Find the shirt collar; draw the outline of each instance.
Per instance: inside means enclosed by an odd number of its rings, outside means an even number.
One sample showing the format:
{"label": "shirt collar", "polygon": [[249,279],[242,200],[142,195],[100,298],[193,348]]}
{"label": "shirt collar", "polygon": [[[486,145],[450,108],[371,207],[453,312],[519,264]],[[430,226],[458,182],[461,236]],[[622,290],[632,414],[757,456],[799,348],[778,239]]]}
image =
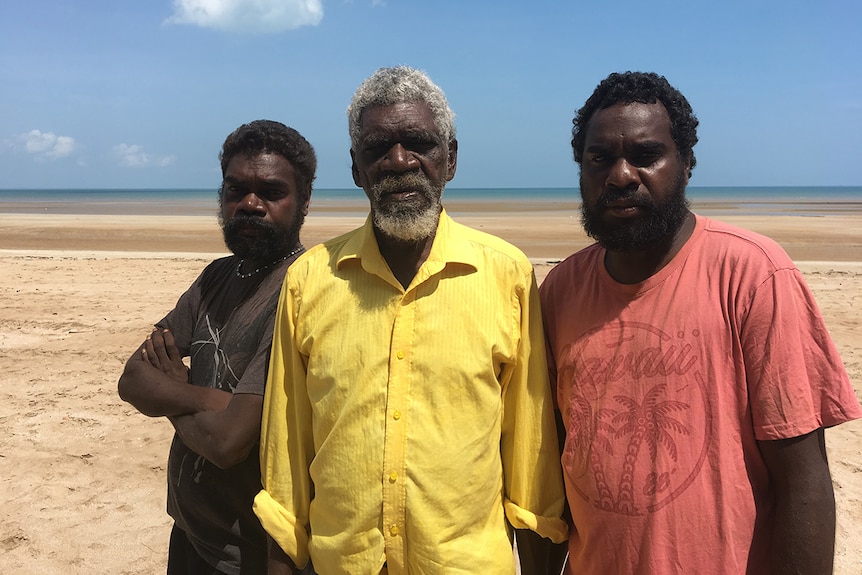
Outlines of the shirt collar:
{"label": "shirt collar", "polygon": [[[450,218],[444,209],[441,213],[432,247],[428,257],[421,267],[414,282],[421,281],[439,272],[449,264],[463,264],[478,270],[479,259],[468,238],[464,227]],[[344,262],[355,259],[361,261],[361,265],[366,271],[380,276],[391,275],[387,264],[380,253],[373,227],[370,213],[363,225],[343,246],[336,260],[336,266],[340,269]]]}

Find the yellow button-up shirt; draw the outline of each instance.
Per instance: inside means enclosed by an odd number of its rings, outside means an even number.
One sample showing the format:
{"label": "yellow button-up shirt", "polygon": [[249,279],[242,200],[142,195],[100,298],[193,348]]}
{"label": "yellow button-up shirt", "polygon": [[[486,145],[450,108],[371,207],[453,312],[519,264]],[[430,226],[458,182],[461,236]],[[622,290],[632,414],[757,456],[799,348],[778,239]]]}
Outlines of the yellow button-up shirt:
{"label": "yellow button-up shirt", "polygon": [[267,531],[299,566],[311,559],[319,574],[379,574],[385,562],[389,573],[476,573],[500,575],[515,573],[508,523],[562,543],[568,530],[561,518],[564,495],[535,278],[530,263],[520,251],[504,241],[455,223],[443,212],[430,254],[405,291],[380,254],[370,220],[361,228],[313,248],[294,263],[286,277],[277,315],[263,417],[261,447],[262,489],[253,508]]}

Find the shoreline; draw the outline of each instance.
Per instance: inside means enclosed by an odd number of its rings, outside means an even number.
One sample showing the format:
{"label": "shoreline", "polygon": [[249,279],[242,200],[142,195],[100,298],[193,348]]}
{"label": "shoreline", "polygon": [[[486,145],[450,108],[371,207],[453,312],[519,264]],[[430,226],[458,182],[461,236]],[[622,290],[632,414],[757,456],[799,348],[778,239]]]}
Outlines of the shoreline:
{"label": "shoreline", "polygon": [[[192,216],[215,217],[217,212],[216,197],[214,192],[207,200],[174,198],[164,199],[123,199],[115,201],[86,199],[76,200],[0,200],[0,214],[37,215],[80,215],[166,216]],[[720,199],[714,198],[689,198],[693,211],[704,214],[769,215],[798,215],[810,217],[825,217],[837,215],[862,215],[862,199],[828,198],[815,200],[808,198],[773,198],[753,197]],[[580,199],[575,191],[570,197],[531,197],[527,188],[524,196],[515,198],[508,196],[491,199],[443,196],[443,204],[452,215],[473,216],[517,213],[526,216],[553,213],[564,213],[579,217]],[[363,217],[368,211],[368,201],[361,191],[349,197],[316,197],[312,194],[309,215],[346,216]]]}
{"label": "shoreline", "polygon": [[[221,254],[226,253],[216,215],[43,214],[13,214],[0,212],[0,250],[63,250]],[[763,234],[777,241],[794,261],[862,261],[862,207],[826,216],[813,216],[800,214],[762,215],[732,212],[734,204],[720,204],[720,208],[695,210],[699,214]],[[492,211],[485,210],[488,205],[479,201],[447,206],[447,212],[458,222],[503,238],[517,246],[530,258],[561,259],[592,243],[582,230],[579,212],[574,209],[552,209],[527,203],[502,203]],[[318,209],[307,216],[301,235],[302,242],[309,247],[358,227],[364,222],[367,211],[347,215],[330,214]]]}

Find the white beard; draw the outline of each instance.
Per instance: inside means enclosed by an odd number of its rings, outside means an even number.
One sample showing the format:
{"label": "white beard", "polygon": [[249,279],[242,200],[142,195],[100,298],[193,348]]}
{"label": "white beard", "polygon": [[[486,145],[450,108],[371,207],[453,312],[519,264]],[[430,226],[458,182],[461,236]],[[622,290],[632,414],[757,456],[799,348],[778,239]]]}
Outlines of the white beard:
{"label": "white beard", "polygon": [[438,223],[441,209],[439,203],[434,203],[419,212],[403,213],[382,213],[376,210],[373,214],[373,221],[375,228],[390,238],[404,242],[418,242],[435,234]]}

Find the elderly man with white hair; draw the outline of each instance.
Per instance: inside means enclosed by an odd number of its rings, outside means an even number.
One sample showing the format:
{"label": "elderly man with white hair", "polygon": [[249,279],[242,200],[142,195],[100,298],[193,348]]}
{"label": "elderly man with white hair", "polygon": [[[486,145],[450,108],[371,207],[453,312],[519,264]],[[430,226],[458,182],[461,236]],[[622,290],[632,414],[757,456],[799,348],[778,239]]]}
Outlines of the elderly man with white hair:
{"label": "elderly man with white hair", "polygon": [[561,517],[565,503],[535,278],[529,260],[516,248],[498,238],[458,225],[441,208],[442,189],[455,176],[457,152],[453,114],[442,91],[422,72],[406,67],[380,69],[359,87],[348,110],[353,180],[369,196],[371,212],[365,226],[312,248],[295,263],[285,281],[276,322],[262,431],[262,488],[254,508],[270,537],[271,574],[311,563],[320,574],[436,573],[515,574],[511,530],[517,535],[523,573],[548,573],[550,542],[565,542],[568,527]]}

